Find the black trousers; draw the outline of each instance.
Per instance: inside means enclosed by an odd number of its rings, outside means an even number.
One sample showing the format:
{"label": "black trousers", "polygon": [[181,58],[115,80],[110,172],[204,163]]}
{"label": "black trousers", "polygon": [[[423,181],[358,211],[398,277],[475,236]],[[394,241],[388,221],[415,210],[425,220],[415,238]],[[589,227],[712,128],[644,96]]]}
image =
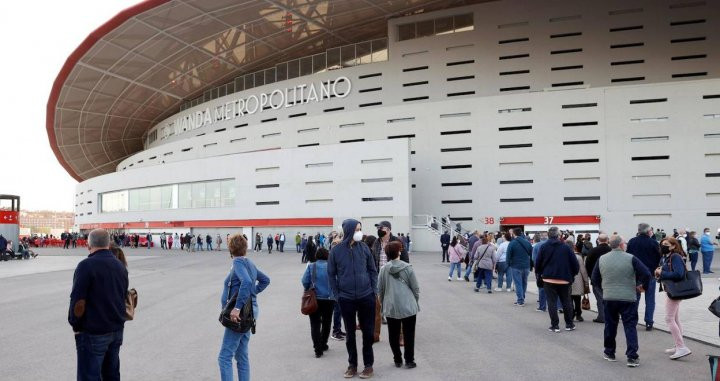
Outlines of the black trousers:
{"label": "black trousers", "polygon": [[571,297],[574,307],[574,316],[579,318],[582,314],[581,301],[581,295],[572,295]]}
{"label": "black trousers", "polygon": [[311,329],[311,336],[315,353],[319,353],[323,352],[328,343],[330,333],[332,324],[332,317],[335,303],[333,300],[323,299],[317,299],[318,307],[317,311],[309,316]]}
{"label": "black trousers", "polygon": [[574,325],[573,320],[573,309],[570,294],[570,290],[571,284],[556,284],[545,282],[544,284],[544,288],[546,295],[548,307],[548,311],[551,321],[551,327],[559,327],[559,319],[557,311],[557,301],[559,296],[562,306],[566,327],[570,327]]}
{"label": "black trousers", "polygon": [[393,355],[395,363],[402,363],[403,355],[400,348],[400,338],[401,330],[403,335],[405,351],[404,354],[405,364],[414,362],[414,345],[415,337],[416,315],[414,315],[406,318],[400,319],[387,318],[389,342]]}
{"label": "black trousers", "polygon": [[449,261],[448,250],[448,246],[442,245],[442,262]]}
{"label": "black trousers", "polygon": [[358,359],[356,341],[356,328],[357,320],[359,320],[362,334],[362,342],[363,362],[365,367],[372,367],[374,362],[373,344],[375,324],[375,308],[376,298],[373,293],[363,298],[354,300],[339,298],[338,303],[340,307],[347,334],[346,339],[346,348],[348,352],[348,362],[350,366],[358,367]]}

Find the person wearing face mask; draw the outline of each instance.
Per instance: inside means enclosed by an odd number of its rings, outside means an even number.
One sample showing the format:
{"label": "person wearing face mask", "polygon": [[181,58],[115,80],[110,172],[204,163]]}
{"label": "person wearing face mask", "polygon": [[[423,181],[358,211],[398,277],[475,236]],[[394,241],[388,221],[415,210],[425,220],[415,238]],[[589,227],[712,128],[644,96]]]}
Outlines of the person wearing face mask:
{"label": "person wearing face mask", "polygon": [[372,346],[375,327],[375,319],[378,273],[375,260],[368,247],[362,240],[363,236],[361,223],[353,219],[346,219],[342,224],[344,236],[343,240],[332,248],[328,262],[327,269],[332,297],[337,300],[348,334],[346,338],[346,345],[349,365],[344,375],[345,378],[351,378],[357,375],[358,359],[355,334],[357,320],[359,320],[362,333],[362,348],[364,368],[359,377],[365,379],[373,376],[374,355]]}
{"label": "person wearing face mask", "polygon": [[[391,229],[392,227],[390,221],[382,221],[374,225],[377,229],[377,235],[378,239],[376,240],[371,248],[371,251],[375,260],[376,268],[380,268],[386,264],[387,260],[384,249],[391,242],[397,241],[402,242],[399,238],[393,235]],[[404,246],[400,254],[400,260],[409,263],[409,258],[406,248],[405,250]]]}
{"label": "person wearing face mask", "polygon": [[710,229],[705,227],[704,233],[700,240],[701,248],[700,248],[702,256],[703,274],[712,274],[711,267],[714,251],[714,246],[718,245],[717,243],[712,241],[711,236]]}
{"label": "person wearing face mask", "polygon": [[[674,237],[669,237],[662,240],[660,246],[662,255],[661,266],[656,269],[654,273],[655,278],[662,284],[663,281],[675,281],[682,280],[685,275],[686,269],[683,259],[685,253],[678,241]],[[665,353],[670,355],[670,359],[675,360],[693,353],[685,345],[682,326],[679,317],[679,311],[681,300],[673,300],[668,297],[666,300],[666,316],[665,320],[674,339],[675,343],[675,347],[665,350]]]}

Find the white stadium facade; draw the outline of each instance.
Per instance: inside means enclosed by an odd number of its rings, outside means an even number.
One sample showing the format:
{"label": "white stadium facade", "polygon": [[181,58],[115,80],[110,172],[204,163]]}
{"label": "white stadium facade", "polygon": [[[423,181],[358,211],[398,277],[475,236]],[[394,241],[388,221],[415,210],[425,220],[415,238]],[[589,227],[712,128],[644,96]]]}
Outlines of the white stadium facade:
{"label": "white stadium facade", "polygon": [[330,232],[349,216],[363,221],[367,233],[381,220],[392,221],[394,233],[410,232],[415,250],[436,249],[437,237],[427,228],[428,216],[446,216],[466,229],[494,230],[517,225],[536,232],[551,224],[580,231],[616,231],[631,235],[639,221],[669,230],[675,227],[699,228],[720,226],[720,1],[712,0],[545,0],[457,1],[417,0],[195,0],[147,1],[124,11],[92,33],[68,59],[57,78],[48,102],[47,127],[50,143],[60,163],[78,182],[75,203],[77,229],[101,227],[128,232],[192,232],[207,234],[285,232],[290,242],[296,233]]}

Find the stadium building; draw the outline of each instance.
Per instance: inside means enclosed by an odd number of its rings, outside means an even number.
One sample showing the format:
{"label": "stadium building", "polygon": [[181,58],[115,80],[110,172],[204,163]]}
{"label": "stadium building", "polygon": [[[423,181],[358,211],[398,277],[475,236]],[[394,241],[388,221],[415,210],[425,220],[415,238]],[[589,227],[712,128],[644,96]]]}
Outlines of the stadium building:
{"label": "stadium building", "polygon": [[53,151],[68,173],[78,180],[75,202],[76,226],[83,230],[98,227],[134,232],[195,232],[206,234],[285,232],[289,242],[296,232],[329,232],[350,216],[361,220],[367,233],[378,220],[391,220],[394,232],[410,232],[416,249],[436,249],[438,239],[426,225],[443,215],[466,229],[495,230],[516,225],[535,232],[551,224],[580,231],[615,231],[631,234],[640,221],[662,228],[720,226],[720,1],[674,0],[565,1],[561,0],[403,0],[306,0],[149,0],[122,12],[95,31],[71,54],[54,83],[47,107],[47,131]]}

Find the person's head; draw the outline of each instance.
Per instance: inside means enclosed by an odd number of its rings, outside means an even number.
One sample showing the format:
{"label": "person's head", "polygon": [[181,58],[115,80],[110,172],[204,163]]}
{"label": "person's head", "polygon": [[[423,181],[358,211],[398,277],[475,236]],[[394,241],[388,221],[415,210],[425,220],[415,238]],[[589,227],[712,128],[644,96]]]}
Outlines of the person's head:
{"label": "person's head", "polygon": [[695,238],[696,236],[696,231],[692,230],[690,232],[689,230],[688,237],[691,238]]}
{"label": "person's head", "polygon": [[240,234],[233,234],[229,239],[227,243],[228,247],[231,257],[242,257],[246,255],[247,251],[247,242],[245,238]]}
{"label": "person's head", "polygon": [[378,238],[383,239],[389,239],[389,238],[391,234],[391,223],[388,221],[382,221],[374,225],[377,228]]}
{"label": "person's head", "polygon": [[575,244],[575,240],[574,236],[569,236],[565,239],[565,243],[569,246],[574,249]]}
{"label": "person's head", "polygon": [[109,249],[110,243],[110,235],[106,230],[102,229],[95,229],[90,232],[87,243],[90,252],[94,252],[98,250]]}
{"label": "person's head", "polygon": [[403,248],[403,245],[401,241],[391,241],[385,248],[385,252],[387,256],[388,260],[393,260],[398,258]]}
{"label": "person's head", "polygon": [[[661,254],[678,253],[684,256],[687,254],[683,250],[682,246],[676,238],[672,237],[666,237],[660,242],[661,248]],[[667,247],[667,249],[664,248]]]}
{"label": "person's head", "polygon": [[540,234],[538,233],[533,236],[533,242],[535,243],[539,243],[541,240]]}
{"label": "person's head", "polygon": [[346,219],[342,224],[344,235],[343,242],[349,245],[353,245],[361,241],[363,237],[362,230],[362,224],[358,221],[354,219]]}
{"label": "person's head", "polygon": [[489,242],[488,238],[485,236],[484,236],[480,238],[481,244],[488,244]]}
{"label": "person's head", "polygon": [[523,235],[523,231],[522,228],[518,227],[516,227],[512,229],[512,233],[514,237],[522,236]]}
{"label": "person's head", "polygon": [[560,231],[558,227],[554,226],[548,229],[547,235],[549,239],[559,239],[560,235]]}
{"label": "person's head", "polygon": [[510,232],[504,232],[503,234],[503,238],[507,241],[511,241],[513,238]]}
{"label": "person's head", "polygon": [[609,240],[609,238],[607,234],[606,234],[603,233],[599,234],[597,239],[599,244],[607,244]]}
{"label": "person's head", "polygon": [[316,260],[327,260],[329,256],[329,251],[323,247],[322,247],[318,249],[315,256],[316,256]]}
{"label": "person's head", "polygon": [[373,235],[368,235],[364,237],[363,240],[368,247],[372,247],[378,238]]}
{"label": "person's head", "polygon": [[110,249],[114,256],[126,267],[127,267],[127,262],[126,258],[122,249],[113,243],[110,247]]}
{"label": "person's head", "polygon": [[638,225],[638,234],[641,235],[648,235],[648,236],[652,234],[652,228],[646,223],[641,223],[639,224]]}
{"label": "person's head", "polygon": [[617,234],[615,234],[609,238],[609,245],[611,249],[618,249],[620,250],[625,251],[626,247],[626,245],[625,241],[623,237]]}
{"label": "person's head", "polygon": [[453,237],[450,244],[453,247],[455,247],[458,241],[458,237],[457,236],[453,236]]}
{"label": "person's head", "polygon": [[709,228],[705,228],[703,234],[708,235],[710,235],[710,230]]}

